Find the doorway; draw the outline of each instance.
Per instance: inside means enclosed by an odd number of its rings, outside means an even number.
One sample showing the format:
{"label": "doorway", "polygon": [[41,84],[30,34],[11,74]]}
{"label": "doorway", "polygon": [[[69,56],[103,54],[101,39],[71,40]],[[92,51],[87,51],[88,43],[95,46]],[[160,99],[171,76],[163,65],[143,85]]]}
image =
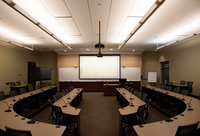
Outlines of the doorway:
{"label": "doorway", "polygon": [[169,78],[169,61],[164,61],[166,62],[161,62],[161,83],[164,84],[169,82],[170,81]]}

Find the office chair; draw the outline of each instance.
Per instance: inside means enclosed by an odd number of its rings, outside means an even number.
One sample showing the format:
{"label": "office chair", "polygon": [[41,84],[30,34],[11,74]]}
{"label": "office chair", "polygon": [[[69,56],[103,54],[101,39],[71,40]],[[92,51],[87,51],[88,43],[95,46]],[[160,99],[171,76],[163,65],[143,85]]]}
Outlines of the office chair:
{"label": "office chair", "polygon": [[56,106],[52,105],[53,110],[55,114],[55,124],[58,125],[63,121],[63,113],[61,107]]}
{"label": "office chair", "polygon": [[27,93],[26,92],[25,88],[19,88],[21,94]]}
{"label": "office chair", "polygon": [[50,111],[48,119],[49,117],[49,120],[55,120],[55,114],[53,108],[53,103],[51,99],[48,99],[48,101],[50,105]]}
{"label": "office chair", "polygon": [[189,86],[188,90],[189,88],[189,92],[192,92],[193,88],[192,89],[193,82],[192,81],[188,81],[187,84]]}
{"label": "office chair", "polygon": [[35,89],[38,90],[36,89],[40,89],[40,85],[35,85]]}
{"label": "office chair", "polygon": [[59,99],[57,95],[53,95],[54,102],[55,102]]}
{"label": "office chair", "polygon": [[190,94],[189,93],[189,90],[182,89],[181,92],[181,94],[186,95]]}
{"label": "office chair", "polygon": [[193,136],[195,133],[197,129],[199,122],[195,122],[197,123],[187,125],[179,126],[175,135],[176,136]]}
{"label": "office chair", "polygon": [[136,95],[139,99],[140,98],[142,94],[142,92],[138,91]]}
{"label": "office chair", "polygon": [[62,91],[64,96],[65,95],[67,94],[66,90],[63,89]]}
{"label": "office chair", "polygon": [[142,93],[141,97],[139,98],[145,102],[147,95],[147,93]]}
{"label": "office chair", "polygon": [[137,94],[137,90],[134,90],[133,93],[135,96]]}
{"label": "office chair", "polygon": [[147,120],[151,120],[150,110],[149,109],[149,105],[152,100],[150,99],[148,99],[147,102],[144,113],[144,117],[145,121]]}
{"label": "office chair", "polygon": [[10,82],[11,87],[14,86],[16,86],[16,83],[14,82]]}
{"label": "office chair", "polygon": [[21,85],[21,82],[19,81],[15,82],[18,84],[16,85]]}
{"label": "office chair", "polygon": [[171,91],[172,91],[172,86],[166,86],[166,90]]}
{"label": "office chair", "polygon": [[132,88],[131,87],[130,92],[133,93],[134,88]]}
{"label": "office chair", "polygon": [[7,135],[10,136],[32,136],[31,131],[27,130],[20,130],[12,128],[5,126]]}
{"label": "office chair", "polygon": [[180,92],[180,87],[175,87],[173,91],[173,92],[178,93]]}
{"label": "office chair", "polygon": [[184,85],[185,83],[184,79],[183,81],[182,79],[180,82],[180,85]]}
{"label": "office chair", "polygon": [[68,93],[69,91],[66,87],[65,91]]}
{"label": "office chair", "polygon": [[30,92],[33,91],[34,91],[34,89],[33,85],[28,85],[28,88]]}
{"label": "office chair", "polygon": [[59,99],[63,96],[62,93],[63,92],[56,92],[56,94]]}
{"label": "office chair", "polygon": [[19,95],[18,94],[16,90],[12,90],[14,91],[10,91],[10,95],[11,97]]}
{"label": "office chair", "polygon": [[0,100],[4,100],[6,98],[4,92],[2,91],[0,91]]}

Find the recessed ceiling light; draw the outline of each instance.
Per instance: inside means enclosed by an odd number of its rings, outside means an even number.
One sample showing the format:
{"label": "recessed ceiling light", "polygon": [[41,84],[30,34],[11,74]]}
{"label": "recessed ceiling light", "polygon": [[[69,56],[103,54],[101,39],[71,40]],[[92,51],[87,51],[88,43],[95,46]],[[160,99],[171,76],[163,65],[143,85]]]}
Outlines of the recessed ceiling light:
{"label": "recessed ceiling light", "polygon": [[89,49],[85,49],[88,51],[89,51]]}
{"label": "recessed ceiling light", "polygon": [[134,51],[136,50],[131,50]]}
{"label": "recessed ceiling light", "polygon": [[109,49],[112,50],[114,49]]}
{"label": "recessed ceiling light", "polygon": [[64,52],[67,52],[67,50],[64,50]]}

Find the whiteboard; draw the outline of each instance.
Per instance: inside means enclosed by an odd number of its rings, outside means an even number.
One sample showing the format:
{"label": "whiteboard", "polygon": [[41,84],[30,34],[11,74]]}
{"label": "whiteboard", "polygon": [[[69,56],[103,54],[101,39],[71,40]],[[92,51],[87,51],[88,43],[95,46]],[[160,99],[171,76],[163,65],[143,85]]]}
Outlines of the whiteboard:
{"label": "whiteboard", "polygon": [[59,68],[59,81],[75,81],[79,80],[79,68]]}
{"label": "whiteboard", "polygon": [[148,72],[148,82],[157,82],[157,72]]}
{"label": "whiteboard", "polygon": [[[67,81],[79,81],[79,68],[59,68],[59,80],[60,82]],[[128,82],[129,81],[141,81],[141,68],[139,67],[127,67],[125,68],[121,68],[121,78],[126,78]]]}
{"label": "whiteboard", "polygon": [[129,81],[141,81],[141,68],[139,67],[124,67],[126,68],[121,68],[121,78],[126,78],[128,82]]}

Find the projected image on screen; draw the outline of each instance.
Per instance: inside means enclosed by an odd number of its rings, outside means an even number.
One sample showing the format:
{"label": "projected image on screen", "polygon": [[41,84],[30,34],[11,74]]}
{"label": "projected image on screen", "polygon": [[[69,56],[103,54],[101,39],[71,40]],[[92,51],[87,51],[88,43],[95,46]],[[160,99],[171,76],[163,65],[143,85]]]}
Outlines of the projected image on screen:
{"label": "projected image on screen", "polygon": [[118,55],[114,55],[116,56],[104,56],[100,58],[96,56],[80,56],[80,79],[119,79],[120,77],[120,56]]}

